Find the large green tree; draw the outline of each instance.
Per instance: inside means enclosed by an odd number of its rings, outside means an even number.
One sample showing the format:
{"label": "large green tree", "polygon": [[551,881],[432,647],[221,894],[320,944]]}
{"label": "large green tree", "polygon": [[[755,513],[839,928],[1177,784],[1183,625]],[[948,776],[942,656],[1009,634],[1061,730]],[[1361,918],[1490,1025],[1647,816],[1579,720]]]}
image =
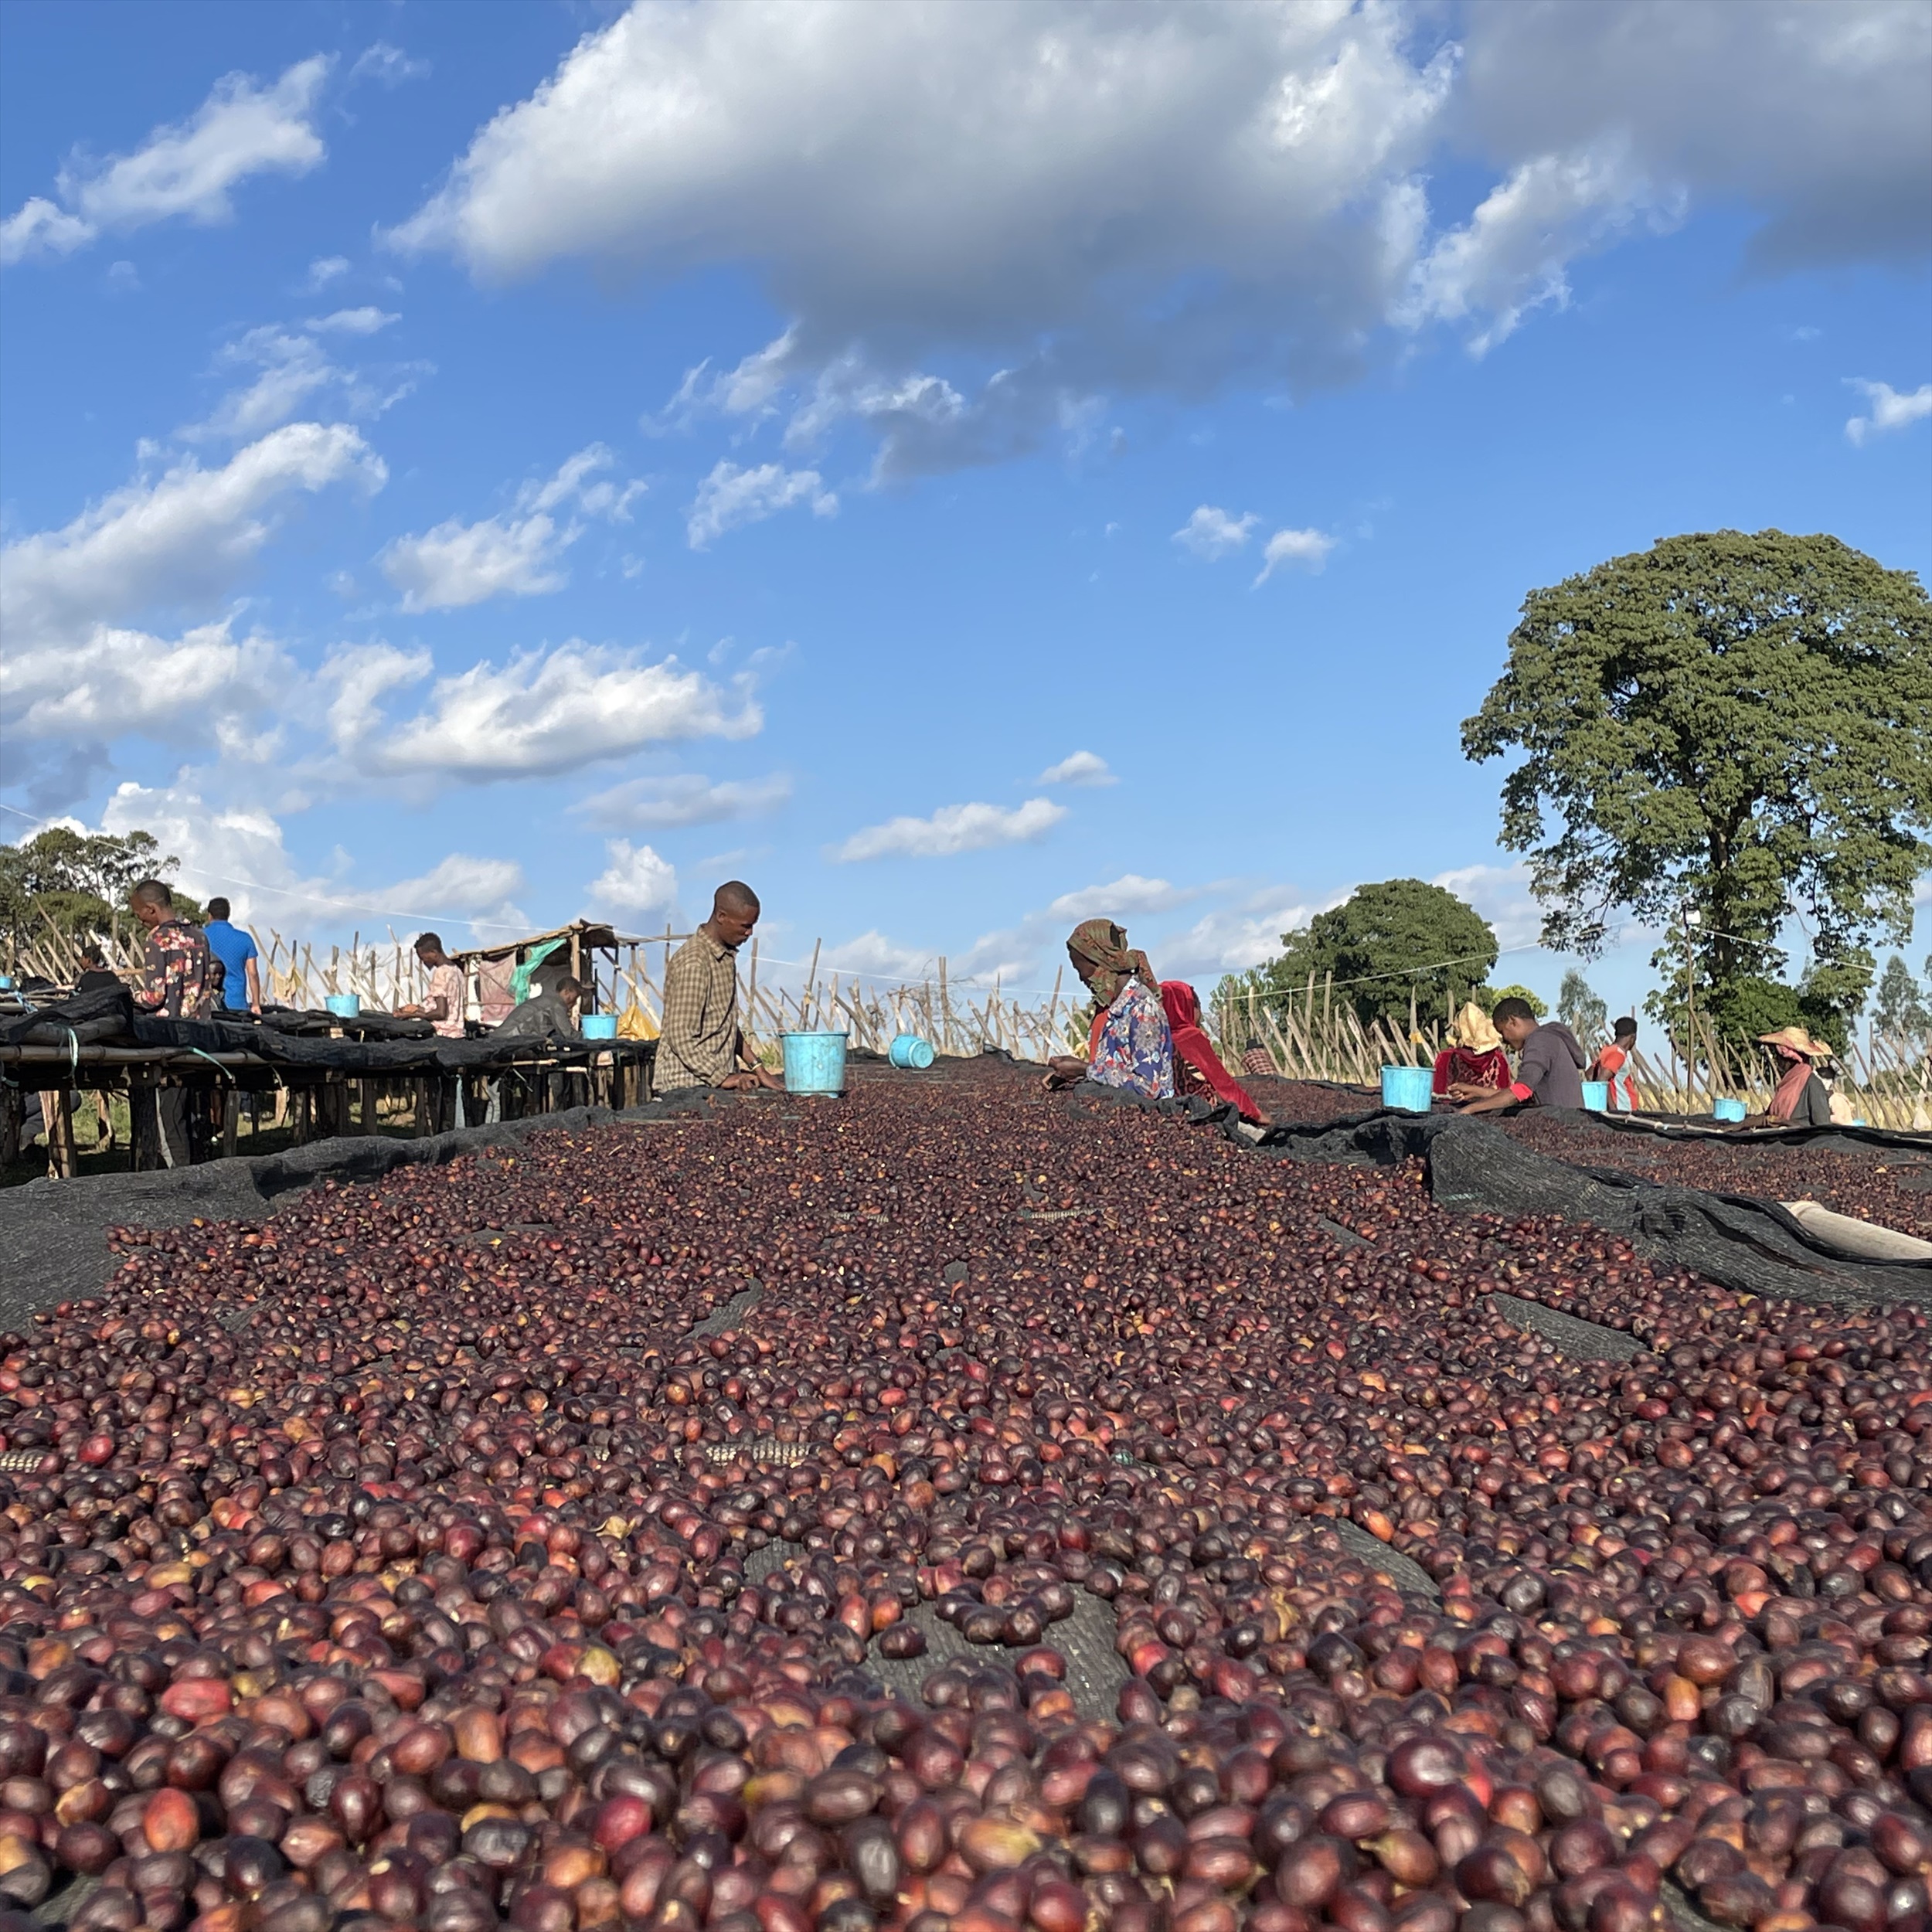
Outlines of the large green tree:
{"label": "large green tree", "polygon": [[[128,889],[144,877],[168,878],[179,864],[176,858],[163,854],[155,838],[142,830],[122,835],[88,835],[56,825],[17,845],[0,846],[0,927],[15,945],[26,944],[48,925],[70,937],[90,937],[110,932],[117,912],[125,912]],[[177,904],[192,913],[195,904],[177,894]]]}
{"label": "large green tree", "polygon": [[[1908,936],[1913,885],[1932,853],[1932,603],[1913,573],[1886,569],[1832,537],[1766,531],[1675,536],[1528,596],[1509,643],[1507,668],[1462,734],[1472,760],[1522,753],[1502,787],[1502,844],[1529,855],[1547,946],[1590,955],[1601,948],[1615,911],[1659,927],[1685,907],[1702,915],[1693,959],[1703,995],[1782,968],[1779,928],[1796,911],[1811,938],[1807,995],[1837,1012],[1855,1012],[1872,981],[1871,939]],[[1672,949],[1658,958],[1683,985],[1684,954]]]}
{"label": "large green tree", "polygon": [[1365,1023],[1384,1017],[1406,1024],[1413,988],[1417,1007],[1424,1015],[1440,1015],[1481,986],[1497,956],[1497,941],[1490,927],[1468,904],[1441,887],[1409,878],[1363,886],[1342,905],[1316,916],[1307,927],[1283,935],[1284,954],[1263,969],[1263,978],[1273,991],[1299,991],[1313,975],[1318,984],[1332,972],[1339,998],[1347,999]]}

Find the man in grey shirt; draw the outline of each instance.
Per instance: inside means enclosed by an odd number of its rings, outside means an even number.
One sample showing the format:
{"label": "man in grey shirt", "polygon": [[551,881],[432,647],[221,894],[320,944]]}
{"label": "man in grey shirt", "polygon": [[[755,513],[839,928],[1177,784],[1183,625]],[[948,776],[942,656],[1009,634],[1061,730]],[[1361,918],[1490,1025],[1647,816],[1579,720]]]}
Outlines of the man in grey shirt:
{"label": "man in grey shirt", "polygon": [[502,1039],[530,1038],[540,1040],[554,1035],[572,1039],[577,1036],[577,1010],[581,997],[581,984],[572,976],[560,979],[548,992],[539,992],[515,1009],[507,1018],[492,1030],[492,1037]]}
{"label": "man in grey shirt", "polygon": [[1559,1022],[1539,1024],[1528,1002],[1512,995],[1498,1002],[1492,1019],[1499,1036],[1519,1056],[1515,1082],[1497,1094],[1464,1106],[1460,1111],[1467,1115],[1490,1112],[1528,1101],[1545,1107],[1583,1108],[1581,1073],[1590,1062],[1570,1029]]}

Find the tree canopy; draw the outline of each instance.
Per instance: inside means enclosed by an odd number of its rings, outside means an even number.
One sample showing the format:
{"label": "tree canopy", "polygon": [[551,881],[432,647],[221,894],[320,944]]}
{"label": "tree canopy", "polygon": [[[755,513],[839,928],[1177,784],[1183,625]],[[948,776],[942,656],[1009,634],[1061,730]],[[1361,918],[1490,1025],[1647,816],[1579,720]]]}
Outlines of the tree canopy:
{"label": "tree canopy", "polygon": [[1365,1025],[1382,1017],[1406,1024],[1413,990],[1417,1008],[1423,1015],[1442,1015],[1481,986],[1498,954],[1496,937],[1472,907],[1444,888],[1409,878],[1363,886],[1342,905],[1315,916],[1308,927],[1283,935],[1284,954],[1262,970],[1264,981],[1277,990],[1299,990],[1312,974],[1318,983],[1332,973],[1339,996],[1349,1002]]}
{"label": "tree canopy", "polygon": [[1606,1002],[1594,992],[1581,972],[1573,968],[1566,971],[1559,988],[1557,1007],[1559,1019],[1569,1026],[1580,1043],[1590,1043],[1607,1036],[1609,1015]]}
{"label": "tree canopy", "polygon": [[1520,982],[1512,982],[1499,987],[1483,986],[1475,989],[1473,996],[1478,1003],[1492,1013],[1501,1000],[1512,998],[1523,1000],[1539,1021],[1548,1017],[1549,1005],[1532,989]]}
{"label": "tree canopy", "polygon": [[[1774,976],[1785,964],[1777,935],[1790,913],[1801,911],[1811,938],[1808,1001],[1847,1015],[1861,1006],[1872,979],[1872,939],[1904,940],[1911,927],[1913,887],[1932,851],[1932,603],[1913,573],[1887,569],[1834,538],[1769,531],[1679,536],[1528,595],[1510,640],[1506,669],[1462,731],[1464,753],[1474,761],[1521,752],[1502,788],[1502,845],[1528,855],[1546,946],[1590,956],[1604,944],[1611,914],[1621,909],[1657,927],[1683,906],[1700,912],[1699,1004],[1745,976]],[[1681,954],[1657,959],[1682,978]]]}
{"label": "tree canopy", "polygon": [[[125,910],[128,888],[145,877],[166,878],[179,866],[178,859],[163,854],[157,841],[144,830],[120,835],[87,835],[66,827],[50,827],[19,845],[0,846],[0,927],[15,946],[29,943],[44,923],[71,938],[104,935],[111,930],[116,913]],[[192,916],[199,910],[193,902],[177,893],[176,906]]]}
{"label": "tree canopy", "polygon": [[1903,958],[1894,954],[1879,978],[1872,1010],[1875,1030],[1896,1042],[1909,1044],[1924,1040],[1932,1032],[1932,1014],[1927,1012],[1921,988]]}

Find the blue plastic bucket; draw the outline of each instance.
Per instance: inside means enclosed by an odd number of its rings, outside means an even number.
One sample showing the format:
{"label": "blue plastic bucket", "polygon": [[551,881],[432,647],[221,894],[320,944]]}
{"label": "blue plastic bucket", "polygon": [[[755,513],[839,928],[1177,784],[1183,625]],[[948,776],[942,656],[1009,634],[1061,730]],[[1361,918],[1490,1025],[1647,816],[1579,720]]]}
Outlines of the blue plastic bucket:
{"label": "blue plastic bucket", "polygon": [[600,1040],[614,1039],[617,1036],[617,1015],[606,1013],[581,1015],[579,1022],[579,1029],[581,1036],[587,1039]]}
{"label": "blue plastic bucket", "polygon": [[1430,1113],[1432,1104],[1432,1068],[1424,1066],[1386,1065],[1381,1069],[1382,1097],[1385,1108],[1417,1114]]}
{"label": "blue plastic bucket", "polygon": [[793,1094],[841,1095],[844,1093],[848,1032],[788,1032],[781,1034],[786,1091]]}
{"label": "blue plastic bucket", "polygon": [[359,995],[350,994],[325,996],[325,1008],[329,1013],[340,1018],[355,1018],[359,1016],[361,1004]]}
{"label": "blue plastic bucket", "polygon": [[1603,1112],[1609,1110],[1609,1082],[1585,1080],[1580,1083],[1583,1107],[1588,1111]]}
{"label": "blue plastic bucket", "polygon": [[1741,1122],[1747,1116],[1744,1101],[1730,1097],[1718,1097],[1713,1100],[1713,1117],[1719,1121],[1730,1122]]}
{"label": "blue plastic bucket", "polygon": [[934,1063],[934,1050],[931,1044],[919,1036],[903,1032],[893,1039],[889,1050],[889,1062],[893,1066],[905,1069],[927,1069]]}

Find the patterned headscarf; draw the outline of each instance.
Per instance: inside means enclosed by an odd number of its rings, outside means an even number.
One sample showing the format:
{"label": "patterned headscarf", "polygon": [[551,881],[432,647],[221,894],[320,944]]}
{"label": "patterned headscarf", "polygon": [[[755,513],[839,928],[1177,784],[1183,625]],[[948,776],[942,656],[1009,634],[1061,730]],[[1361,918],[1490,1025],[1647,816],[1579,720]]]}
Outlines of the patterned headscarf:
{"label": "patterned headscarf", "polygon": [[1066,950],[1077,963],[1083,960],[1096,969],[1088,983],[1096,1000],[1102,1008],[1110,1006],[1128,978],[1138,978],[1158,997],[1158,981],[1145,952],[1127,947],[1125,930],[1107,920],[1094,918],[1080,923],[1069,937]]}

